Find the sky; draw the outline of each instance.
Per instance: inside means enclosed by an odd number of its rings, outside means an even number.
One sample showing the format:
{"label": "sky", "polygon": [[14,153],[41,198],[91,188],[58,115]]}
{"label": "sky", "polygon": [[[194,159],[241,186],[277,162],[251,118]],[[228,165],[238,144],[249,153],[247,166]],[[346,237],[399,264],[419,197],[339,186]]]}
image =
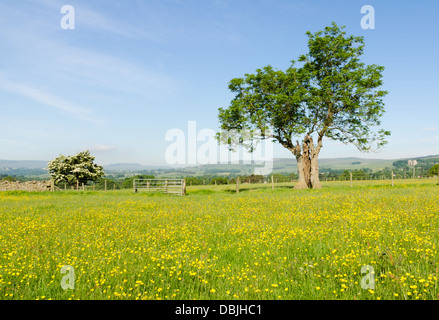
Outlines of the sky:
{"label": "sky", "polygon": [[[267,65],[284,71],[292,60],[307,52],[307,31],[316,32],[334,22],[345,27],[347,33],[364,37],[366,46],[362,60],[367,64],[377,64],[385,67],[382,88],[390,93],[384,99],[386,112],[382,119],[382,128],[392,132],[387,144],[379,153],[361,153],[353,146],[325,140],[319,158],[351,157],[395,159],[439,154],[439,107],[436,95],[439,87],[438,44],[439,26],[437,22],[438,1],[432,1],[276,0],[154,0],[107,1],[101,0],[1,0],[0,5],[0,160],[50,160],[61,154],[68,155],[89,149],[99,164],[122,163],[140,163],[146,165],[166,165],[165,153],[172,143],[164,140],[168,131],[175,129],[188,133],[188,123],[195,120],[197,133],[203,129],[219,130],[218,108],[228,106],[233,96],[228,89],[228,81]],[[363,29],[360,22],[365,15],[360,9],[365,5],[371,5],[375,12],[375,29]],[[60,12],[66,4],[74,8],[74,29],[65,29],[66,25],[72,26],[73,19],[66,21],[68,11]],[[289,151],[278,145],[274,147],[274,157],[294,157]]]}

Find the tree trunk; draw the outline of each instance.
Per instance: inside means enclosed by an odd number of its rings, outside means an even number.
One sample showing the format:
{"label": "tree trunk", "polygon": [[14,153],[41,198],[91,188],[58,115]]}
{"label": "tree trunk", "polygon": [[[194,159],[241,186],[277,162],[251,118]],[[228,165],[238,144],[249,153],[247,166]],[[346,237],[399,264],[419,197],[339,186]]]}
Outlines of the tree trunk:
{"label": "tree trunk", "polygon": [[309,163],[302,155],[298,155],[300,156],[296,157],[297,163],[297,167],[298,171],[299,179],[298,183],[294,186],[294,189],[308,189],[309,187]]}
{"label": "tree trunk", "polygon": [[292,151],[294,155],[295,154],[297,162],[297,167],[299,176],[299,180],[293,189],[306,189],[310,188],[317,189],[321,189],[322,187],[319,178],[319,174],[318,157],[320,150],[322,146],[322,137],[319,137],[317,145],[318,146],[314,146],[312,137],[308,135],[304,138],[302,149],[300,147],[298,143]]}
{"label": "tree trunk", "polygon": [[310,184],[313,189],[321,189],[322,187],[319,178],[319,174],[318,157],[316,154],[311,160],[311,165]]}

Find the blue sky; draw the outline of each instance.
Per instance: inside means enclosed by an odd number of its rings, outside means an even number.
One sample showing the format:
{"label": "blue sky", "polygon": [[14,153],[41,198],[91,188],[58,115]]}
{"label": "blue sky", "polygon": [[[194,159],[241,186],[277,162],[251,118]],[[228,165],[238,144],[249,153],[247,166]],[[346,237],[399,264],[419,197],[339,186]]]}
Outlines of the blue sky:
{"label": "blue sky", "polygon": [[[198,130],[206,128],[218,130],[218,107],[227,107],[232,97],[227,85],[230,80],[269,64],[278,69],[286,69],[291,61],[307,51],[307,31],[315,32],[334,22],[346,26],[347,33],[364,36],[366,45],[363,62],[384,65],[384,89],[390,92],[385,99],[386,113],[382,120],[382,127],[393,132],[388,144],[380,153],[361,153],[351,146],[325,141],[320,158],[342,157],[397,158],[439,154],[439,107],[436,96],[439,87],[437,58],[439,49],[437,14],[439,6],[438,1],[288,1],[156,0],[107,1],[89,0],[1,0],[0,6],[0,159],[19,160],[49,160],[61,154],[72,154],[90,148],[100,164],[127,162],[158,165],[165,163],[165,151],[170,143],[165,141],[166,131],[176,128],[187,131],[188,121],[196,121]],[[59,12],[64,4],[75,7],[75,30],[63,30],[59,24],[64,15]],[[363,16],[360,11],[363,4],[375,7],[375,29],[362,30],[360,23]],[[275,157],[293,157],[288,151],[279,146],[275,148]]]}

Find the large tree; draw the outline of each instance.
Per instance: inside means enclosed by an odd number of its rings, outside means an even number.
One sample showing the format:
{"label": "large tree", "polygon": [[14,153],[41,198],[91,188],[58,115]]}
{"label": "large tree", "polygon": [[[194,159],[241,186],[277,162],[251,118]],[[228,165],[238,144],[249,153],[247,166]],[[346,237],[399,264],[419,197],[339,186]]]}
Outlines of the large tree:
{"label": "large tree", "polygon": [[[219,108],[219,118],[222,130],[246,131],[252,134],[242,135],[249,140],[262,139],[273,139],[292,152],[296,158],[299,180],[295,188],[320,188],[318,160],[324,138],[353,144],[361,151],[377,150],[383,146],[390,132],[382,129],[374,130],[380,123],[380,119],[384,112],[383,98],[388,92],[379,89],[382,85],[383,66],[365,64],[359,60],[364,50],[364,37],[347,36],[342,27],[333,22],[331,26],[315,33],[308,32],[308,53],[300,56],[297,63],[294,59],[286,71],[276,70],[269,65],[258,70],[253,74],[246,74],[241,78],[232,79],[229,84],[229,88],[235,95],[228,108]],[[240,142],[245,143],[241,138]]]}
{"label": "large tree", "polygon": [[87,184],[88,181],[96,181],[103,177],[104,175],[103,167],[94,163],[95,157],[92,156],[88,150],[71,156],[66,156],[62,155],[50,161],[47,168],[55,184],[66,183],[70,185],[82,183]]}

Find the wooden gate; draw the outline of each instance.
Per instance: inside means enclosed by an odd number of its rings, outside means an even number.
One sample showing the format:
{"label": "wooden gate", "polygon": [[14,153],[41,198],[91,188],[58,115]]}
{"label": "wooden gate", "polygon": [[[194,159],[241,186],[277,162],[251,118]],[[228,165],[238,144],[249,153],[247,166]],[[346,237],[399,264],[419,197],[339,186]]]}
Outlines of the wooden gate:
{"label": "wooden gate", "polygon": [[159,192],[167,194],[174,194],[182,196],[186,194],[186,188],[185,179],[133,179],[133,188],[134,192],[146,191],[147,192]]}

